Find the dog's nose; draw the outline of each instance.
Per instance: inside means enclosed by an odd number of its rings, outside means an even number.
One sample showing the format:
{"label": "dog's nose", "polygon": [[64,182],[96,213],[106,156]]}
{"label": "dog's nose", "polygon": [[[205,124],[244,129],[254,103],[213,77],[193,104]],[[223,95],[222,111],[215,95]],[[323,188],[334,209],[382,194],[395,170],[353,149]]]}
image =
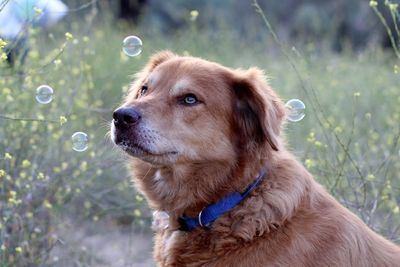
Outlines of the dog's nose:
{"label": "dog's nose", "polygon": [[140,112],[136,109],[131,107],[123,107],[116,109],[113,114],[114,124],[117,127],[121,127],[126,128],[132,126],[136,124],[141,120],[141,116]]}

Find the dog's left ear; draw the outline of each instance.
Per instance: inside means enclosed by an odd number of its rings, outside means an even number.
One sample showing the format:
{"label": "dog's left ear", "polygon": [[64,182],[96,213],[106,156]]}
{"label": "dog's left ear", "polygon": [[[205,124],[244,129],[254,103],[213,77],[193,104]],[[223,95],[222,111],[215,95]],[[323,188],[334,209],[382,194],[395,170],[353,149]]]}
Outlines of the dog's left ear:
{"label": "dog's left ear", "polygon": [[243,135],[244,140],[252,140],[259,144],[266,142],[270,145],[273,150],[278,151],[280,146],[279,138],[282,122],[285,115],[285,109],[281,100],[268,84],[265,76],[262,71],[257,68],[252,68],[246,71],[238,71],[234,72],[231,85],[235,94],[233,106],[234,107],[236,127]]}

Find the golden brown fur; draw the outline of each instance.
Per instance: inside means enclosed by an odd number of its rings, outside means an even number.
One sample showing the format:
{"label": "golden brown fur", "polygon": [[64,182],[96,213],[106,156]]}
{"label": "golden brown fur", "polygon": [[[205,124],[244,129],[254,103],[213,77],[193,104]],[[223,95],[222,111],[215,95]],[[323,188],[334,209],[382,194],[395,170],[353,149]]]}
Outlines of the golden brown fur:
{"label": "golden brown fur", "polygon": [[[400,251],[399,247],[370,230],[363,222],[329,195],[291,153],[287,151],[280,132],[285,113],[284,106],[279,98],[269,86],[260,69],[234,70],[198,58],[177,56],[169,52],[161,52],[154,56],[139,76],[123,106],[137,108],[142,114],[140,124],[126,136],[128,144],[143,146],[147,152],[139,151],[135,148],[123,148],[134,157],[128,163],[138,190],[144,194],[152,209],[169,212],[169,228],[156,232],[154,252],[155,259],[159,266],[347,266],[400,266]],[[218,200],[230,192],[243,191],[264,165],[268,170],[268,176],[254,192],[236,207],[215,221],[209,229],[198,228],[190,232],[180,231],[177,219],[183,214],[194,217],[207,205]],[[183,106],[179,99],[189,93],[195,94],[200,100],[199,104],[192,106]],[[139,94],[143,84],[148,86],[147,93]],[[113,127],[114,142],[120,133]]]}

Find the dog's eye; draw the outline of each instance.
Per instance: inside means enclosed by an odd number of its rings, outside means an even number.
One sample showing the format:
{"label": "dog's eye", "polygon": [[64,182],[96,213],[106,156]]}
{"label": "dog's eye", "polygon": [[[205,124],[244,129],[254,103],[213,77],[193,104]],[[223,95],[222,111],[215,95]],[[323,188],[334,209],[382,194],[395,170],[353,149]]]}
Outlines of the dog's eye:
{"label": "dog's eye", "polygon": [[141,88],[140,92],[140,96],[142,96],[143,95],[147,92],[148,88],[146,85],[143,85]]}
{"label": "dog's eye", "polygon": [[182,100],[182,104],[189,106],[192,106],[198,103],[198,101],[197,97],[193,94],[188,94],[184,96]]}

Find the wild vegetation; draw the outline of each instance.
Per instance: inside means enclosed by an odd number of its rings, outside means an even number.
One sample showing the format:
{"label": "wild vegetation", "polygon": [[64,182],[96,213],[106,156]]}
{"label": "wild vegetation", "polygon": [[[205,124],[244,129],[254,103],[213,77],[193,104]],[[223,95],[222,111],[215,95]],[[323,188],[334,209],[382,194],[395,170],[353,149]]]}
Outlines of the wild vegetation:
{"label": "wild vegetation", "polygon": [[[151,213],[141,195],[135,193],[123,164],[123,155],[113,147],[107,136],[112,112],[119,104],[131,81],[131,75],[140,70],[150,55],[159,50],[169,49],[177,53],[203,57],[231,67],[243,68],[257,66],[265,70],[272,86],[285,101],[294,98],[302,99],[306,106],[306,116],[302,121],[286,123],[286,138],[290,148],[325,187],[343,204],[356,213],[373,229],[400,243],[400,94],[399,17],[398,6],[392,2],[378,3],[371,0],[370,9],[381,15],[377,6],[388,9],[397,27],[390,31],[393,50],[384,50],[375,46],[358,53],[346,48],[339,54],[315,42],[305,42],[298,48],[295,43],[283,43],[268,20],[268,15],[254,2],[260,20],[267,23],[258,30],[263,32],[262,37],[257,43],[224,25],[212,32],[198,25],[196,20],[203,15],[201,10],[183,13],[189,25],[170,35],[149,33],[145,27],[129,25],[122,21],[116,21],[103,10],[99,17],[95,4],[88,5],[85,16],[68,24],[61,24],[49,31],[31,27],[25,48],[27,55],[22,64],[18,57],[13,67],[8,66],[6,50],[11,44],[4,40],[0,42],[0,96],[0,266],[52,266],[64,256],[66,260],[60,266],[100,266],[95,255],[69,245],[62,236],[71,221],[95,226],[102,222],[116,221],[139,229],[149,229]],[[122,41],[126,35],[137,35],[143,39],[143,52],[138,57],[128,58],[121,50]],[[72,150],[71,135],[79,130],[89,135],[89,148],[82,153]],[[45,83],[54,89],[54,100],[48,104],[40,104],[35,100],[36,88]],[[67,251],[55,257],[54,251]]]}

